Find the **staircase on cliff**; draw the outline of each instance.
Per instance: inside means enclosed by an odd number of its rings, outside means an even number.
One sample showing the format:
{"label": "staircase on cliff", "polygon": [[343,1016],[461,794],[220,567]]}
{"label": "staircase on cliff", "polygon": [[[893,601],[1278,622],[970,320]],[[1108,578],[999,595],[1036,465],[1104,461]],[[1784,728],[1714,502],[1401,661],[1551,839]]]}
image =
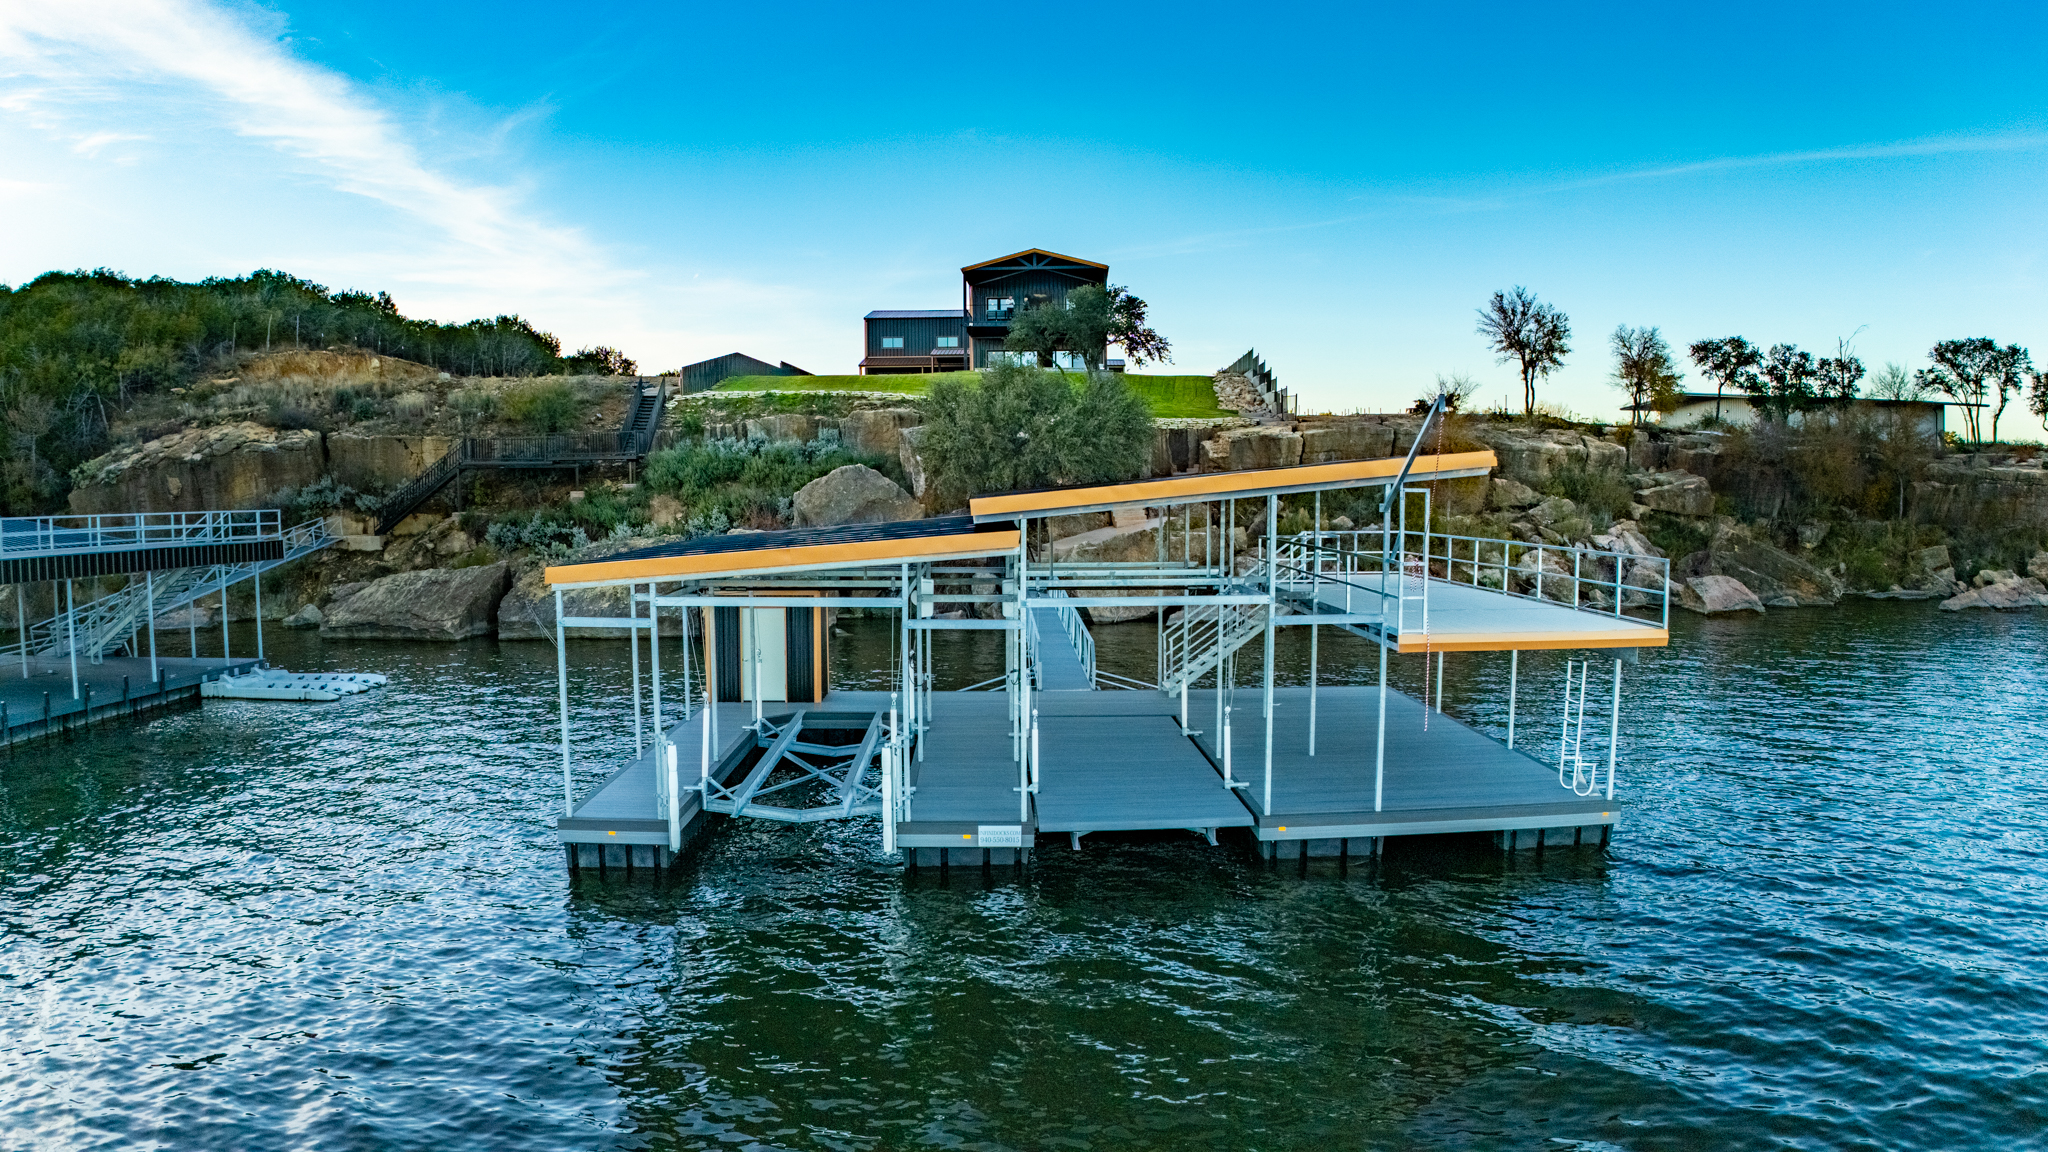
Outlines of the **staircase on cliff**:
{"label": "staircase on cliff", "polygon": [[385,497],[379,509],[378,534],[386,534],[465,471],[484,469],[553,469],[638,461],[650,452],[666,408],[668,378],[660,376],[654,384],[636,378],[621,431],[610,433],[509,437],[463,437],[444,455],[395,492]]}

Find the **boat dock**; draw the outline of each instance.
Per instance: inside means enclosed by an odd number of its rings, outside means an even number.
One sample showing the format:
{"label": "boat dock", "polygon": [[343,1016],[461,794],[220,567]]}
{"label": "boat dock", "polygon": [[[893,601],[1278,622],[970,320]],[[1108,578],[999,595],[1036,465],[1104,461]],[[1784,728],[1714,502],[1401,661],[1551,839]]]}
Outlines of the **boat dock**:
{"label": "boat dock", "polygon": [[[1214,844],[1227,835],[1250,841],[1265,858],[1377,855],[1386,837],[1487,832],[1505,849],[1605,845],[1619,820],[1622,669],[1632,650],[1668,642],[1668,567],[1658,558],[1429,532],[1434,484],[1491,473],[1491,452],[1407,458],[1216,474],[975,498],[965,517],[705,538],[547,570],[557,594],[557,644],[575,628],[628,629],[634,700],[619,711],[643,752],[579,798],[570,750],[567,660],[558,661],[564,794],[556,831],[572,867],[662,867],[715,819],[876,819],[881,850],[911,867],[1007,865],[1101,832],[1184,829]],[[1317,684],[1281,688],[1272,681],[1274,636],[1284,627],[1338,628],[1378,646],[1380,684],[1334,687]],[[1142,507],[1159,538],[1151,562],[1054,563],[1034,526],[1050,516]],[[883,609],[897,621],[891,691],[836,692],[826,681],[831,608]],[[1447,652],[1510,652],[1509,727],[1501,740],[1442,712],[1441,677]],[[1538,749],[1515,746],[1520,650],[1567,651],[1563,738]],[[1153,669],[1100,669],[1085,611],[1152,608],[1162,625]],[[1324,490],[1380,487],[1383,523],[1370,530],[1277,533],[1284,497],[1319,512]],[[978,685],[937,685],[931,652],[967,629],[1005,634],[1005,674]],[[560,589],[605,584],[629,586],[630,617],[562,617]],[[1389,659],[1433,662],[1436,701],[1408,697],[1385,683]],[[654,622],[678,611],[692,616],[691,642],[660,641]],[[1236,654],[1255,642],[1266,652],[1257,684],[1240,682]],[[1233,532],[1244,502],[1265,512],[1262,541]]]}

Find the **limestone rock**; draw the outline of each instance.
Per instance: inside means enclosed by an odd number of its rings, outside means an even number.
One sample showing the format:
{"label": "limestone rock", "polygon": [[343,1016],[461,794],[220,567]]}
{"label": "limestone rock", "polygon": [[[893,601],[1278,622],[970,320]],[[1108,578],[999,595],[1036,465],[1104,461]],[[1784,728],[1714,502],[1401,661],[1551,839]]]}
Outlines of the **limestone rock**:
{"label": "limestone rock", "polygon": [[897,456],[902,449],[901,430],[921,424],[922,417],[917,410],[905,408],[863,410],[851,412],[841,418],[839,424],[840,441],[843,447],[858,453],[885,456]]}
{"label": "limestone rock", "polygon": [[1201,472],[1217,472],[1229,470],[1230,450],[1228,442],[1219,437],[1202,441],[1200,447],[1200,457],[1199,464]]}
{"label": "limestone rock", "polygon": [[505,563],[461,569],[430,569],[392,574],[370,582],[338,587],[319,628],[323,637],[358,639],[455,640],[488,635],[494,628],[497,610],[510,580]]}
{"label": "limestone rock", "polygon": [[[1151,562],[1157,559],[1159,543],[1155,530],[1162,524],[1161,520],[1153,519],[1126,526],[1114,524],[1052,539],[1052,557],[1059,561],[1112,562]],[[1178,544],[1174,541],[1174,554],[1178,555]],[[1120,593],[1106,592],[1106,596]]]}
{"label": "limestone rock", "polygon": [[1535,506],[1543,500],[1542,496],[1529,486],[1509,477],[1494,477],[1491,482],[1489,490],[1489,500],[1493,506],[1505,509],[1520,509]]}
{"label": "limestone rock", "polygon": [[284,618],[281,624],[285,627],[297,629],[318,628],[325,617],[318,605],[308,603],[294,613]]}
{"label": "limestone rock", "polygon": [[1686,475],[1681,479],[1668,479],[1669,473],[1658,477],[1666,482],[1637,491],[1637,501],[1654,510],[1685,516],[1703,517],[1713,513],[1713,494],[1707,481],[1702,477]]}
{"label": "limestone rock", "polygon": [[1953,578],[1952,563],[1946,545],[1938,545],[1917,551],[1913,556],[1915,562],[1922,572],[1932,574],[1944,569],[1950,569],[1950,578]]}
{"label": "limestone rock", "polygon": [[1292,466],[1302,462],[1303,438],[1286,426],[1268,426],[1229,430],[1221,436],[1228,447],[1230,470],[1266,469]]}
{"label": "limestone rock", "polygon": [[817,438],[818,422],[815,417],[801,414],[777,414],[744,421],[745,439],[775,442],[789,442],[806,443]]}
{"label": "limestone rock", "polygon": [[245,421],[202,428],[188,429],[141,444],[121,446],[75,469],[69,503],[75,513],[194,510],[251,507],[273,491],[315,483],[327,469],[318,432],[304,430],[280,430]]}
{"label": "limestone rock", "polygon": [[2008,583],[2020,578],[2012,570],[2003,570],[1985,569],[1978,572],[1973,579],[1972,585],[1977,588],[1982,588],[1994,585]]}
{"label": "limestone rock", "polygon": [[1765,606],[1759,597],[1740,581],[1732,577],[1721,575],[1707,575],[1691,578],[1678,585],[1676,601],[1678,606],[1702,614],[1713,614],[1738,611],[1764,612]]}
{"label": "limestone rock", "polygon": [[796,525],[800,527],[818,527],[860,523],[876,523],[917,519],[923,514],[916,499],[884,475],[867,466],[854,464],[842,466],[806,485],[796,493],[793,503]]}
{"label": "limestone rock", "polygon": [[1578,506],[1572,501],[1563,497],[1552,496],[1544,498],[1528,511],[1528,519],[1540,527],[1552,525],[1578,513]]}
{"label": "limestone rock", "polygon": [[899,433],[898,459],[911,486],[911,494],[920,499],[925,496],[928,483],[927,473],[919,449],[925,430],[923,426],[902,429]]}
{"label": "limestone rock", "polygon": [[684,507],[675,497],[664,494],[652,497],[648,507],[649,521],[655,528],[666,528],[675,524],[682,518]]}
{"label": "limestone rock", "polygon": [[1664,553],[1644,536],[1635,522],[1625,520],[1616,522],[1607,534],[1597,535],[1592,538],[1595,546],[1607,550],[1640,557],[1663,557]]}
{"label": "limestone rock", "polygon": [[2018,577],[2010,573],[2001,573],[2008,578],[1971,589],[1943,602],[1940,606],[1943,610],[1953,611],[1968,608],[2020,609],[2048,605],[2048,584],[2035,577]]}
{"label": "limestone rock", "polygon": [[1843,589],[1832,575],[1770,544],[1755,539],[1739,529],[1726,525],[1717,533],[1709,550],[1708,573],[1735,578],[1754,592],[1769,607],[1829,606],[1839,601]]}
{"label": "limestone rock", "polygon": [[1825,539],[1830,529],[1830,525],[1824,522],[1812,522],[1799,525],[1797,530],[1799,543],[1803,550],[1811,550],[1818,547]]}
{"label": "limestone rock", "polygon": [[1307,464],[1384,458],[1393,454],[1394,428],[1383,423],[1363,421],[1343,421],[1314,427],[1304,426],[1299,433],[1302,443],[1300,462]]}
{"label": "limestone rock", "polygon": [[2048,582],[2048,551],[2037,551],[2029,560],[2026,567],[2028,576]]}

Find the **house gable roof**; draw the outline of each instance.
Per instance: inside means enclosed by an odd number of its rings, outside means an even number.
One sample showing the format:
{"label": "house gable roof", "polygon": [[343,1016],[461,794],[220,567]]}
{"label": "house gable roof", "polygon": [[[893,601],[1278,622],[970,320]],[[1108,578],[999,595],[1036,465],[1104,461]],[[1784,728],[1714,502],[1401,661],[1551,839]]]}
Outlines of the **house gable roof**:
{"label": "house gable roof", "polygon": [[1033,248],[963,267],[961,271],[965,274],[1013,263],[1023,267],[1055,267],[1059,264],[1073,265],[1100,270],[1106,276],[1108,265],[1068,256],[1047,250]]}

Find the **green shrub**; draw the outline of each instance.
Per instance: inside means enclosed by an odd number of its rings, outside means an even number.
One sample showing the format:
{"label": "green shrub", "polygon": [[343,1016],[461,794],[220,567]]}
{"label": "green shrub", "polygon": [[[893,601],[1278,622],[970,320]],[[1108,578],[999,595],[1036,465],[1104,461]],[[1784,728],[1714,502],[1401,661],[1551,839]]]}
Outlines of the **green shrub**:
{"label": "green shrub", "polygon": [[685,444],[649,455],[645,472],[646,490],[675,497],[684,507],[684,535],[713,534],[734,526],[770,528],[783,526],[789,516],[791,500],[798,489],[834,469],[851,464],[864,464],[903,484],[901,465],[893,458],[856,453],[823,439],[804,444],[724,440]]}
{"label": "green shrub", "polygon": [[562,381],[534,380],[516,387],[507,393],[504,404],[505,414],[513,421],[537,434],[555,434],[567,431],[576,426],[580,405],[574,390]]}
{"label": "green shrub", "polygon": [[1543,489],[1545,494],[1566,497],[1590,514],[1598,527],[1604,527],[1617,519],[1625,518],[1629,506],[1633,501],[1633,492],[1627,481],[1617,473],[1590,469],[1574,461],[1569,461],[1554,469]]}
{"label": "green shrub", "polygon": [[1154,433],[1146,402],[1113,373],[1091,373],[1077,382],[1061,373],[1005,364],[985,370],[978,379],[948,378],[933,384],[921,449],[941,506],[957,504],[971,495],[1052,485],[1109,483],[1139,477],[1149,462]]}

